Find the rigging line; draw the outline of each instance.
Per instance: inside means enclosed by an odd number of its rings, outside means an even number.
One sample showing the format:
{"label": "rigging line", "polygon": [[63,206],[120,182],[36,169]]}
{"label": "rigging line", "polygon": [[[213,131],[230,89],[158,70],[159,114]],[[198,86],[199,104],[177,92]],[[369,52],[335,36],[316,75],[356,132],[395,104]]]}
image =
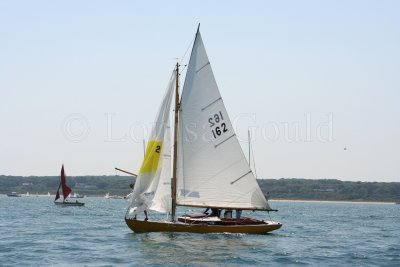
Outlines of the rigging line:
{"label": "rigging line", "polygon": [[185,57],[188,51],[192,45],[196,37],[196,34],[195,36],[191,41],[188,46],[182,58],[181,57],[181,62],[180,60],[179,64],[180,66]]}
{"label": "rigging line", "polygon": [[250,145],[251,152],[253,159],[253,165],[255,178],[257,179],[257,173],[256,169],[255,158],[254,154],[253,147],[250,143],[249,145]]}
{"label": "rigging line", "polygon": [[187,67],[187,64],[182,66],[184,67],[180,70],[180,74],[178,75],[182,75],[182,74]]}

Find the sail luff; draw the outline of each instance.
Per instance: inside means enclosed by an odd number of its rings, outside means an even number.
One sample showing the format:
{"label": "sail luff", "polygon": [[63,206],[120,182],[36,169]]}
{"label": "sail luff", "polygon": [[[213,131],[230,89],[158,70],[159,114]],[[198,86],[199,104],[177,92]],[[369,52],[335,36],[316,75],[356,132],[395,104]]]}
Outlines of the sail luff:
{"label": "sail luff", "polygon": [[60,181],[59,186],[56,192],[55,201],[59,199],[60,197],[60,193],[59,192],[61,187],[61,183]]}
{"label": "sail luff", "polygon": [[172,208],[171,221],[175,221],[176,206],[176,202],[177,172],[177,156],[178,150],[177,143],[178,145],[177,138],[178,132],[179,100],[179,63],[177,63],[176,66],[176,74],[175,95],[175,101],[174,122],[174,144],[173,161],[173,165],[172,190],[171,194],[172,200]]}
{"label": "sail luff", "polygon": [[[178,136],[179,128],[181,131],[180,136],[182,136],[182,129],[179,123],[179,118],[181,111],[181,106],[182,98],[185,89],[188,76],[188,72],[187,70],[184,81],[181,96],[179,100],[179,95],[177,96],[178,100],[175,104],[175,111],[179,112],[174,114],[178,119],[175,124],[174,129],[174,158],[173,165],[174,163],[173,172],[174,172],[173,177],[173,182],[172,195],[171,193],[172,199],[172,221],[174,221],[176,206],[182,206],[176,202],[177,194],[177,186],[178,180],[177,182],[178,163]],[[193,43],[191,52],[188,64],[188,70],[192,62],[195,49],[196,42],[199,34],[200,22],[198,26]],[[179,149],[182,149],[181,146]],[[178,91],[178,87],[176,90]]]}
{"label": "sail luff", "polygon": [[[178,151],[178,136],[179,122],[180,102],[181,100],[179,96],[179,62],[177,62],[176,67],[176,77],[175,100],[175,110],[174,115],[175,119],[174,124],[174,134],[173,169],[172,185],[171,190],[172,205],[171,220],[175,221],[176,210],[177,202],[176,200],[177,196],[177,185]],[[199,34],[200,23],[199,22],[192,48],[191,55],[189,61],[189,66],[192,59],[197,38]],[[185,88],[186,80],[186,76],[185,78],[183,90]]]}
{"label": "sail luff", "polygon": [[[200,24],[199,22],[198,26],[195,36],[192,48],[191,53],[188,64],[188,66],[190,66],[192,61],[193,55],[195,48],[196,41],[200,32],[199,33]],[[180,98],[179,103],[181,102],[183,94],[184,94],[184,91],[186,87],[186,83],[187,79],[188,71],[186,73],[184,82],[182,91],[181,96],[181,100]]]}
{"label": "sail luff", "polygon": [[249,141],[248,150],[248,161],[250,162],[248,162],[250,169],[251,167],[251,140],[250,131],[248,128],[248,143]]}

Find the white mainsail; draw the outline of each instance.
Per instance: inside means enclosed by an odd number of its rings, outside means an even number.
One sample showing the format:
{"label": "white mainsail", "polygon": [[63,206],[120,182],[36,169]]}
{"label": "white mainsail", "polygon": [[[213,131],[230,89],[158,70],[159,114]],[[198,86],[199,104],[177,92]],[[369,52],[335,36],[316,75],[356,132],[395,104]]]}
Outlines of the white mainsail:
{"label": "white mainsail", "polygon": [[234,131],[219,91],[199,31],[197,33],[188,68],[180,105],[179,120],[177,192],[177,204],[188,206],[266,210],[270,208],[252,172],[249,167]]}
{"label": "white mainsail", "polygon": [[130,206],[128,209],[127,216],[134,216],[138,213],[144,210],[150,209],[161,212],[168,212],[171,208],[171,200],[170,181],[170,167],[171,163],[170,148],[170,137],[169,120],[172,96],[175,88],[175,82],[176,76],[174,72],[169,81],[167,89],[161,105],[156,117],[156,120],[150,135],[146,150],[145,157],[136,180],[135,186],[130,198]]}

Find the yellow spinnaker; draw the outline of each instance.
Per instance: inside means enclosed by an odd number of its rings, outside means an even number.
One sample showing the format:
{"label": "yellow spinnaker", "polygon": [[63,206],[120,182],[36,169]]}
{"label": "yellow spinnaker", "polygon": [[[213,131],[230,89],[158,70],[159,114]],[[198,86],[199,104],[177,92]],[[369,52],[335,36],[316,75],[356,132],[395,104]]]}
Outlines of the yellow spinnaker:
{"label": "yellow spinnaker", "polygon": [[139,174],[156,172],[158,167],[160,156],[160,155],[162,148],[162,141],[153,140],[148,142],[145,155],[145,158],[140,169]]}

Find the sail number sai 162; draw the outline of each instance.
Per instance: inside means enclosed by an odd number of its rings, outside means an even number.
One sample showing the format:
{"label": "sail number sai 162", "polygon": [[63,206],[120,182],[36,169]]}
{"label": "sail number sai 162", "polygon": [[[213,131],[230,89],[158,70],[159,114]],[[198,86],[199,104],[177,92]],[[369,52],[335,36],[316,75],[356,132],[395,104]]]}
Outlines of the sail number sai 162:
{"label": "sail number sai 162", "polygon": [[221,111],[219,111],[219,112],[215,114],[208,119],[209,124],[212,129],[212,134],[215,139],[217,138],[224,133],[228,131],[227,126],[226,128],[226,123],[224,122],[224,118]]}

